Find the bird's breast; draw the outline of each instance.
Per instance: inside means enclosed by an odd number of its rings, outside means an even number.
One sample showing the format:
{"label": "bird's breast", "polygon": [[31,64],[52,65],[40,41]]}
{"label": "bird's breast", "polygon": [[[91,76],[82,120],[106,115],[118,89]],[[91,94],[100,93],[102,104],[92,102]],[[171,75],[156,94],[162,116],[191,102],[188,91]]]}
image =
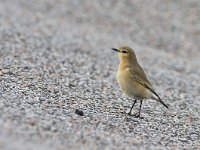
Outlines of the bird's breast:
{"label": "bird's breast", "polygon": [[128,67],[122,69],[119,65],[119,67],[117,73],[117,78],[119,85],[121,89],[125,94],[131,98],[137,98],[142,99],[149,98],[150,96],[149,91],[140,84],[134,80],[133,79],[130,74],[128,68]]}

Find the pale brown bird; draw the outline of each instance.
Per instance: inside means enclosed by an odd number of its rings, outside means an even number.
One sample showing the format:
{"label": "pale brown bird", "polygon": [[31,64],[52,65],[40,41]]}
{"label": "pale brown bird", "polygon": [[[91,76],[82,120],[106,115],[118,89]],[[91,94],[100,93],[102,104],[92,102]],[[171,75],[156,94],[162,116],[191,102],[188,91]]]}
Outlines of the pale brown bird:
{"label": "pale brown bird", "polygon": [[159,102],[165,106],[167,108],[169,107],[163,102],[159,96],[155,91],[149,80],[147,78],[142,68],[139,64],[136,57],[134,50],[129,47],[125,46],[123,47],[118,48],[113,48],[111,49],[119,53],[118,54],[120,59],[120,63],[118,67],[117,75],[117,79],[120,87],[123,92],[129,97],[135,99],[133,104],[128,114],[131,115],[131,112],[137,100],[140,100],[140,106],[138,115],[136,115],[136,117],[140,117],[140,113],[142,105],[142,103],[144,99],[148,99],[150,98],[155,100]]}

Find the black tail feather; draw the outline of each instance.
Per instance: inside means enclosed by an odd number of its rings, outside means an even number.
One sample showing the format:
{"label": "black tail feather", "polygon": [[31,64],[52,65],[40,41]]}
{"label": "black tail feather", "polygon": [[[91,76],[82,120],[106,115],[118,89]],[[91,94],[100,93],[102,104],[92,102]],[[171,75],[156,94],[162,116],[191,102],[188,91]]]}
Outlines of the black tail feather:
{"label": "black tail feather", "polygon": [[152,89],[147,86],[145,87],[150,90],[154,95],[157,95],[155,96],[159,99],[153,98],[154,99],[162,104],[168,109],[169,109],[169,106],[164,103],[156,92]]}
{"label": "black tail feather", "polygon": [[160,98],[161,97],[157,96],[158,98],[158,100],[157,101],[164,105],[168,110],[169,108],[169,106],[164,103]]}

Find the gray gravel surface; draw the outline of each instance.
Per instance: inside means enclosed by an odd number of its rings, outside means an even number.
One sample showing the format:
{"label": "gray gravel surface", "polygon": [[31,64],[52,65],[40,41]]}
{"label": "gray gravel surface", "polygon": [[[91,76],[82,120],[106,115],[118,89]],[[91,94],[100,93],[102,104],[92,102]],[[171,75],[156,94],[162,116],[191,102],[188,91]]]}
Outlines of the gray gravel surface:
{"label": "gray gravel surface", "polygon": [[[182,0],[178,1],[170,0],[128,0],[120,1],[112,0],[108,1],[92,0],[88,1],[76,0],[0,0],[0,149],[11,150],[29,150],[39,149],[43,150],[86,149],[149,149],[153,150],[162,149],[200,149],[200,68],[200,0]],[[115,52],[111,51],[110,47],[118,47],[128,45],[134,48],[139,60],[164,102],[170,105],[170,109],[166,110],[163,106],[152,100],[144,101],[142,111],[143,120],[125,114],[130,108],[133,102],[120,92],[116,79],[116,71],[119,61]],[[84,112],[82,117],[74,113],[76,109]],[[138,112],[138,104],[133,112]]]}

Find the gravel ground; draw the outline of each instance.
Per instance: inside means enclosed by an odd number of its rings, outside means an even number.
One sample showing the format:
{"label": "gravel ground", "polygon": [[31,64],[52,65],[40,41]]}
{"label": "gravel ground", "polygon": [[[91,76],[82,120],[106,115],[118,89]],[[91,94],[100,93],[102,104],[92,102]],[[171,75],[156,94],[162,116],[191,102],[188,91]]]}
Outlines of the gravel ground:
{"label": "gravel ground", "polygon": [[[73,0],[43,0],[39,1],[29,0],[0,0],[0,149],[11,150],[29,150],[39,149],[43,150],[86,149],[150,149],[154,150],[161,149],[200,149],[200,78],[200,61],[200,0],[183,0],[179,1],[169,0],[150,0],[119,1],[113,0],[107,1],[93,0],[89,1]],[[115,52],[111,51],[110,47],[117,47],[127,45],[134,47],[139,60],[156,89],[164,101],[171,106],[167,111],[163,106],[152,100],[143,102],[142,114],[144,120],[125,115],[130,108],[133,102],[120,92],[116,79],[116,71],[119,61]],[[74,113],[76,109],[83,111],[83,117]],[[137,105],[134,112],[139,110]]]}

